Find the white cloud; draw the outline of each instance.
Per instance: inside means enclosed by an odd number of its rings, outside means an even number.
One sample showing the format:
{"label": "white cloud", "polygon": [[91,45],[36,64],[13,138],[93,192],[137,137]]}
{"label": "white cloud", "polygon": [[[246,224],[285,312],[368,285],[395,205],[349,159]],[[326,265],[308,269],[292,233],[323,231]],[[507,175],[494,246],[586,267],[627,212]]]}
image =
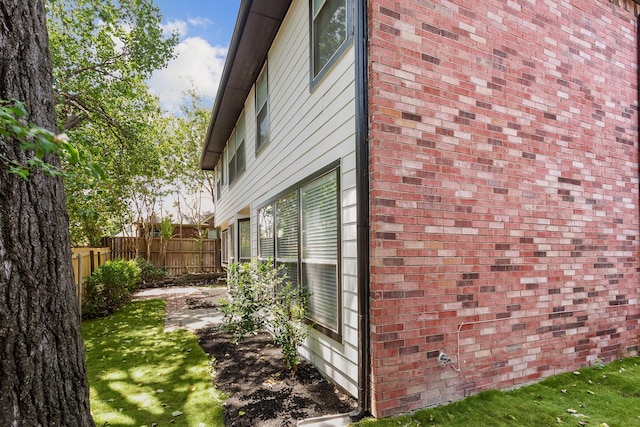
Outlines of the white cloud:
{"label": "white cloud", "polygon": [[222,73],[228,48],[217,46],[211,46],[205,39],[198,37],[189,37],[178,44],[175,49],[176,57],[169,62],[166,68],[154,72],[148,82],[151,92],[159,97],[162,106],[170,112],[177,112],[185,97],[185,92],[192,89],[202,98],[213,100],[216,94]]}
{"label": "white cloud", "polygon": [[188,26],[187,22],[180,20],[176,20],[170,21],[168,23],[161,25],[161,27],[165,36],[170,36],[175,33],[180,37],[186,36],[188,31]]}
{"label": "white cloud", "polygon": [[202,17],[197,17],[193,18],[188,18],[188,21],[189,25],[195,26],[206,27],[214,22],[210,20],[210,19]]}

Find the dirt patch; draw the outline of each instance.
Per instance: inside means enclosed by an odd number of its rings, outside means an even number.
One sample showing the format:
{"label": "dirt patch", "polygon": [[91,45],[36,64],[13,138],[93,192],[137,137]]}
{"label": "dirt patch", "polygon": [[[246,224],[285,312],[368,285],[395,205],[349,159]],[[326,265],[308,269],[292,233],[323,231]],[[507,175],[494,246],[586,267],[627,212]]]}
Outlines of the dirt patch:
{"label": "dirt patch", "polygon": [[193,297],[189,297],[184,300],[188,309],[216,308],[219,307],[218,301],[213,298]]}
{"label": "dirt patch", "polygon": [[354,399],[343,393],[323,378],[313,365],[303,362],[293,377],[286,371],[280,350],[273,342],[271,336],[264,332],[248,338],[234,345],[232,335],[212,327],[197,331],[200,346],[213,357],[214,377],[216,388],[227,395],[224,413],[225,425],[237,427],[244,426],[295,426],[297,421],[312,417],[351,412],[357,405]]}

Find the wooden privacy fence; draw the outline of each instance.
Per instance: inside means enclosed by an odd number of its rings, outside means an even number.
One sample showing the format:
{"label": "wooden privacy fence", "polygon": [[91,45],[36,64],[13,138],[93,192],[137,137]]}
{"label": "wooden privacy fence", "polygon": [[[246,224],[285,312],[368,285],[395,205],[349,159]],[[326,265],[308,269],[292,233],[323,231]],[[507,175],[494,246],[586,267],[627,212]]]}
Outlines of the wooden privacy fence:
{"label": "wooden privacy fence", "polygon": [[192,273],[208,273],[215,272],[218,267],[215,261],[215,254],[220,252],[215,239],[172,238],[166,243],[163,250],[160,238],[152,238],[149,253],[147,253],[147,241],[142,237],[114,237],[106,239],[106,243],[109,247],[113,258],[119,258],[129,260],[139,256],[148,260],[155,265],[166,269],[171,277]]}
{"label": "wooden privacy fence", "polygon": [[72,248],[72,264],[74,275],[74,281],[76,285],[76,292],[80,305],[83,302],[86,288],[85,280],[100,266],[112,258],[110,248],[106,247],[81,247],[79,248]]}

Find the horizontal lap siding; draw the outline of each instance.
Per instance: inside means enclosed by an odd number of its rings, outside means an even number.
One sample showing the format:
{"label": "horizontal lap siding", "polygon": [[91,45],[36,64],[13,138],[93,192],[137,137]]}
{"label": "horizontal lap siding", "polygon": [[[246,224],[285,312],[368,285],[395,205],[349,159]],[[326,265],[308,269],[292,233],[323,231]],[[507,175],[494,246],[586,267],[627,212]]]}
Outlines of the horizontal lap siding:
{"label": "horizontal lap siding", "polygon": [[231,187],[224,190],[216,209],[216,220],[220,222],[231,221],[243,208],[250,207],[252,226],[252,255],[257,256],[257,225],[256,208],[291,186],[333,162],[340,160],[341,176],[342,258],[343,342],[338,343],[314,330],[307,346],[302,349],[302,354],[343,388],[352,394],[357,396],[357,305],[356,270],[348,266],[355,264],[355,253],[349,249],[355,246],[355,172],[355,102],[353,46],[349,48],[313,92],[309,92],[309,40],[308,1],[294,1],[269,53],[270,143],[255,157],[255,136],[256,132],[254,90],[245,103],[246,127],[246,170]]}
{"label": "horizontal lap siding", "polygon": [[[638,174],[637,30],[631,2],[618,5],[604,0],[552,1],[496,1],[468,2],[383,0],[369,2],[370,58],[371,287],[373,414],[386,416],[444,402],[486,389],[512,386],[591,364],[600,357],[606,361],[638,352],[640,330],[638,300],[639,267]],[[440,351],[447,352],[460,372],[437,364]]]}

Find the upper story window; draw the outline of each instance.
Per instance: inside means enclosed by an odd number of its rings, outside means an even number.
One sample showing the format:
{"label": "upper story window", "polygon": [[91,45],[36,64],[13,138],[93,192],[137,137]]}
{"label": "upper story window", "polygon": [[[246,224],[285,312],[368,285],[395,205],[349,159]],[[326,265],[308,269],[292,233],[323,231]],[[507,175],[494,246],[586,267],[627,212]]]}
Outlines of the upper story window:
{"label": "upper story window", "polygon": [[346,47],[352,36],[351,25],[350,7],[352,0],[311,0],[311,60],[312,80],[314,82],[322,76],[339,55]]}
{"label": "upper story window", "polygon": [[215,192],[216,200],[219,200],[221,195],[222,188],[223,182],[223,171],[222,171],[224,163],[223,161],[220,161],[216,167],[215,170],[214,174],[215,178],[215,184],[216,190]]}
{"label": "upper story window", "polygon": [[245,169],[246,164],[245,151],[245,133],[244,114],[242,114],[238,120],[235,131],[232,134],[229,140],[228,147],[228,151],[229,165],[228,169],[229,173],[229,184],[233,183],[238,175],[240,175]]}
{"label": "upper story window", "polygon": [[264,69],[256,82],[256,125],[257,129],[256,146],[256,153],[269,142],[269,99],[268,78],[267,65]]}

